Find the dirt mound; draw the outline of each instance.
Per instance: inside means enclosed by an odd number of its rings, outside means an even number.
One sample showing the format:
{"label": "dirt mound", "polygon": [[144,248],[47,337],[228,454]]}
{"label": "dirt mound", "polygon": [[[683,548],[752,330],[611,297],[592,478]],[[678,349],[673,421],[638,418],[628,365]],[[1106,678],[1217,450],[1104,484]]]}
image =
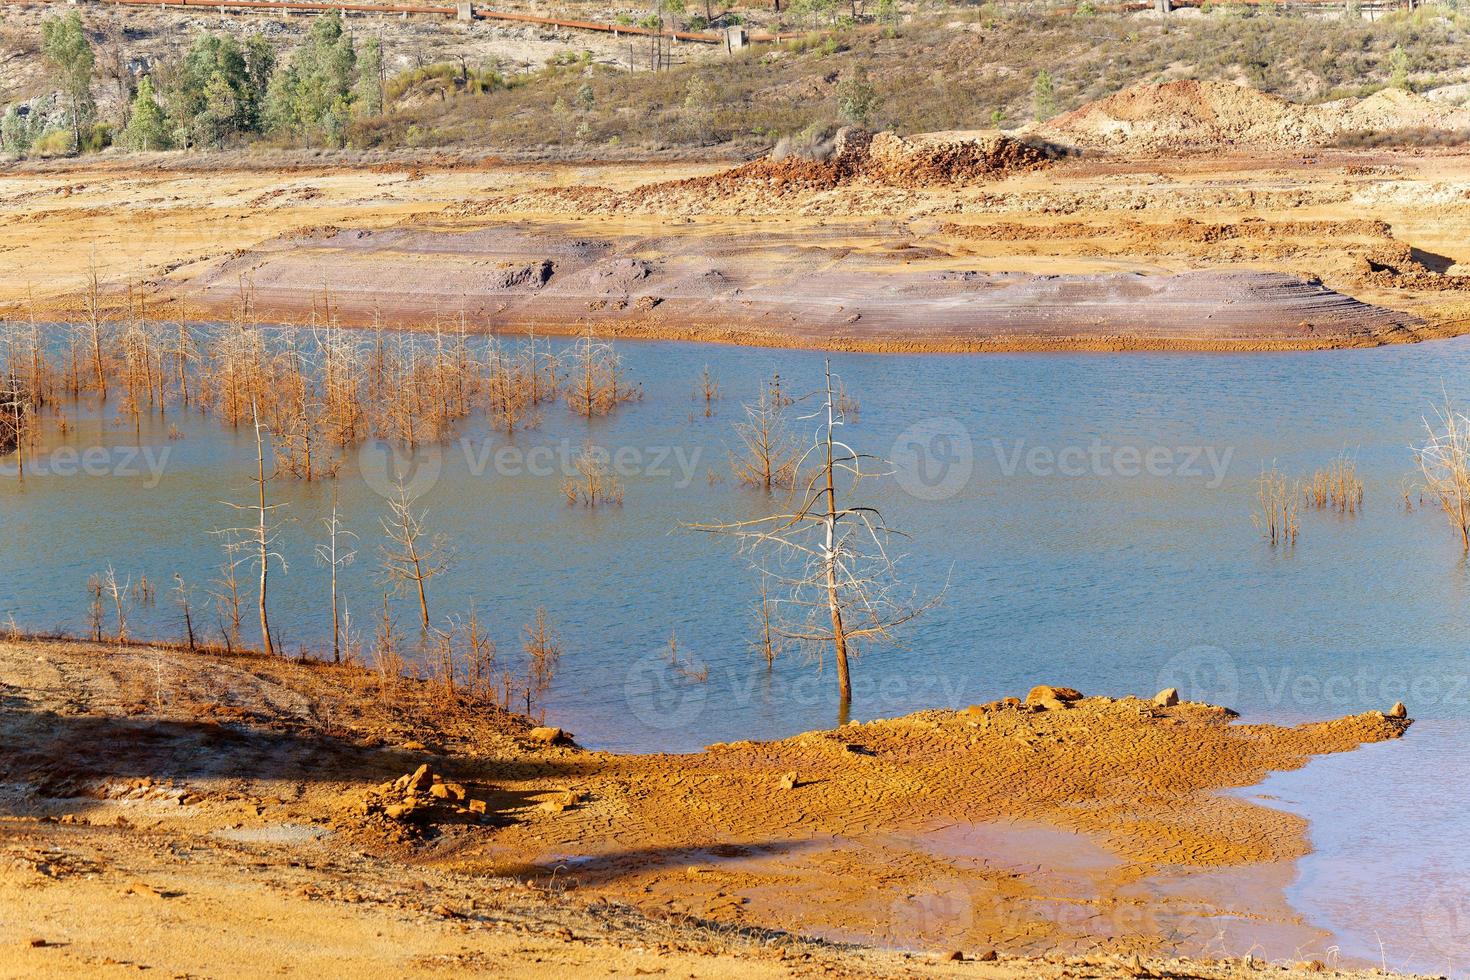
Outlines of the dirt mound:
{"label": "dirt mound", "polygon": [[638,202],[667,198],[671,193],[697,192],[702,195],[742,194],[756,185],[779,197],[825,191],[853,184],[903,188],[914,188],[991,180],[1044,166],[1051,157],[1046,151],[995,131],[933,133],[904,137],[889,133],[871,133],[853,128],[839,131],[829,155],[821,159],[770,155],[719,173],[641,187],[628,196]]}
{"label": "dirt mound", "polygon": [[879,133],[871,139],[862,174],[868,180],[885,185],[910,188],[998,179],[1013,173],[1028,171],[1044,166],[1049,157],[1042,149],[994,131],[962,132],[920,134],[906,138],[889,133]]}
{"label": "dirt mound", "polygon": [[1334,117],[1339,132],[1391,132],[1418,129],[1470,129],[1470,110],[1435,101],[1418,94],[1395,89],[1385,89],[1360,100],[1344,100],[1319,107],[1325,116]]}
{"label": "dirt mound", "polygon": [[1190,80],[1132,87],[1082,107],[1037,128],[1037,132],[1065,143],[1089,147],[1152,151],[1243,148],[1286,149],[1319,147],[1349,133],[1404,133],[1433,129],[1447,130],[1470,128],[1470,112],[1400,90],[1384,90],[1361,100],[1346,100],[1306,107],[1241,85]]}
{"label": "dirt mound", "polygon": [[1250,146],[1290,146],[1322,143],[1329,136],[1311,110],[1247,87],[1220,82],[1203,82],[1190,80],[1154,85],[1137,85],[1063,115],[1038,129],[1063,141],[1084,146],[1158,150],[1207,147]]}

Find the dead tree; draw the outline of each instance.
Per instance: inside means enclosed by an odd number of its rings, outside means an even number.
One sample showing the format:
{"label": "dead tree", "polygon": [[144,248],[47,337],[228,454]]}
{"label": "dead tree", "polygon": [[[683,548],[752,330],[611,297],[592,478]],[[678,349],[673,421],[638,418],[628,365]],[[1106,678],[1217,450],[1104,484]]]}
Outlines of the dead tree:
{"label": "dead tree", "polygon": [[763,568],[760,572],[760,582],[758,600],[755,609],[755,622],[757,630],[756,647],[765,661],[768,670],[772,669],[775,661],[784,647],[783,637],[777,632],[773,624],[773,603],[769,591],[769,572]]}
{"label": "dead tree", "polygon": [[338,570],[351,564],[356,559],[356,549],[344,547],[345,539],[357,540],[357,535],[343,528],[340,521],[337,494],[334,487],[331,516],[323,520],[327,533],[327,540],[316,547],[316,555],[319,562],[329,568],[332,629],[333,663],[341,663],[341,647],[340,606],[338,592]]}
{"label": "dead tree", "polygon": [[704,415],[707,419],[713,415],[713,403],[720,398],[719,384],[713,376],[707,364],[701,373],[695,393],[696,400],[704,400]]}
{"label": "dead tree", "polygon": [[217,578],[211,581],[211,593],[219,620],[220,630],[227,652],[231,652],[240,645],[242,625],[242,604],[238,569],[246,559],[242,554],[245,543],[235,538],[230,531],[217,532],[225,537],[223,545],[224,555]]}
{"label": "dead tree", "polygon": [[103,637],[102,627],[105,604],[111,604],[115,618],[115,628],[114,639],[119,646],[126,644],[129,638],[128,615],[132,605],[131,580],[120,583],[113,567],[109,565],[106,572],[99,576],[95,575],[89,580],[88,589],[93,598],[91,614],[93,639],[100,641]]}
{"label": "dead tree", "polygon": [[31,434],[32,407],[25,387],[14,374],[13,369],[0,383],[0,455],[15,451],[18,478],[24,480],[25,453]]}
{"label": "dead tree", "polygon": [[492,346],[487,357],[487,379],[488,413],[494,424],[509,436],[513,436],[517,428],[536,424],[534,406],[538,387],[534,358],[528,364],[524,359],[508,357],[496,346]]}
{"label": "dead tree", "polygon": [[790,488],[795,484],[800,450],[785,428],[782,416],[783,404],[778,380],[774,386],[764,386],[756,405],[743,405],[748,421],[736,424],[735,430],[743,449],[741,455],[732,458],[732,467],[738,479],[745,484],[762,488],[768,492],[777,487]]}
{"label": "dead tree", "polygon": [[472,605],[469,615],[462,628],[465,638],[466,664],[466,684],[472,694],[487,695],[493,692],[497,649],[494,642],[479,620],[477,609]]}
{"label": "dead tree", "polygon": [[432,631],[427,594],[427,583],[449,568],[453,560],[452,552],[446,539],[441,535],[431,535],[424,528],[421,515],[414,510],[412,498],[401,478],[396,487],[396,496],[389,501],[390,515],[381,522],[388,541],[381,547],[381,565],[384,579],[400,594],[412,591],[418,599],[423,637],[427,641]]}
{"label": "dead tree", "polygon": [[193,590],[187,586],[183,577],[175,571],[174,578],[176,583],[173,593],[175,603],[179,606],[184,622],[187,647],[192,653],[196,648],[196,638],[193,621],[191,595]]}
{"label": "dead tree", "polygon": [[286,572],[286,564],[283,556],[274,549],[281,525],[273,519],[275,512],[284,505],[267,503],[267,485],[275,474],[268,477],[265,470],[265,443],[264,428],[257,403],[251,399],[251,414],[257,452],[257,473],[252,481],[256,486],[255,501],[246,505],[226,503],[235,510],[252,512],[254,519],[252,524],[222,532],[232,539],[246,543],[252,553],[251,559],[258,569],[258,611],[261,634],[262,651],[268,656],[274,654],[274,646],[268,618],[268,586],[269,568],[273,560]]}
{"label": "dead tree", "polygon": [[623,403],[641,399],[641,389],[624,385],[622,362],[610,344],[594,342],[590,333],[578,341],[572,353],[572,365],[569,370],[564,395],[568,407],[577,414],[589,419],[595,416],[607,415]]}
{"label": "dead tree", "polygon": [[609,468],[606,453],[588,444],[571,462],[576,475],[569,475],[563,482],[562,491],[569,505],[575,505],[580,501],[584,506],[596,508],[599,504],[623,504],[624,486],[616,473]]}
{"label": "dead tree", "polygon": [[104,324],[99,277],[94,256],[89,267],[89,276],[85,298],[86,312],[86,321],[82,326],[84,338],[89,349],[95,382],[101,401],[105,403],[108,397],[107,375],[103,350],[104,336]]}
{"label": "dead tree", "polygon": [[558,667],[560,658],[563,651],[560,637],[556,630],[550,626],[545,607],[540,607],[536,611],[533,623],[525,626],[523,648],[527,658],[527,670],[524,687],[524,695],[527,716],[531,714],[533,703],[540,700],[549,689]]}
{"label": "dead tree", "polygon": [[859,453],[836,435],[845,420],[839,408],[840,381],[836,384],[828,361],[820,408],[807,418],[818,422],[812,445],[797,463],[798,471],[809,472],[794,510],[748,521],[692,527],[699,530],[736,536],[744,553],[774,559],[773,575],[780,594],[774,601],[772,632],[809,648],[820,660],[830,649],[836,665],[841,718],[846,720],[851,702],[850,661],[864,642],[892,642],[895,630],[937,604],[938,597],[920,603],[913,594],[901,594],[895,559],[888,550],[892,538],[903,533],[890,528],[877,508],[847,501],[865,478],[881,475],[886,467],[876,457]]}
{"label": "dead tree", "polygon": [[1415,455],[1423,477],[1423,485],[1439,503],[1450,522],[1465,552],[1470,555],[1470,417],[1457,410],[1446,395],[1444,406],[1436,409],[1436,419],[1425,421],[1427,436],[1425,443],[1415,448]]}

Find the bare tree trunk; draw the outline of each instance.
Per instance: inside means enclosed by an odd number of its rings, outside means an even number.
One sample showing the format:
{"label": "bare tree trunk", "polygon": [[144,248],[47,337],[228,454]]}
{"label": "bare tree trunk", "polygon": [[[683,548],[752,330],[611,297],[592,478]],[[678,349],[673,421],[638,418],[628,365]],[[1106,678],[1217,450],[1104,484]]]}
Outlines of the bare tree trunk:
{"label": "bare tree trunk", "polygon": [[91,269],[88,289],[89,327],[91,335],[94,372],[97,380],[100,400],[105,403],[109,395],[106,376],[103,366],[101,348],[100,297],[100,289],[95,263]]}
{"label": "bare tree trunk", "polygon": [[837,508],[835,498],[833,432],[834,423],[830,361],[826,370],[827,401],[826,406],[826,447],[825,471],[827,506],[825,521],[825,551],[824,555],[825,577],[833,635],[835,660],[838,674],[840,713],[845,718],[851,705],[851,687],[846,637],[843,625],[837,580],[836,553]]}
{"label": "bare tree trunk", "polygon": [[337,579],[336,544],[335,525],[336,515],[334,506],[334,531],[332,545],[331,582],[332,624],[333,652],[333,663],[340,663],[340,636]]}
{"label": "bare tree trunk", "polygon": [[267,609],[267,593],[269,557],[266,501],[262,428],[256,403],[252,399],[252,412],[256,434],[258,475],[257,541],[259,552],[260,573],[258,605],[263,651],[268,657],[274,654]]}
{"label": "bare tree trunk", "polygon": [[421,620],[423,629],[426,633],[430,630],[430,625],[423,574],[420,570],[420,561],[415,557],[414,561],[417,590],[421,608]]}

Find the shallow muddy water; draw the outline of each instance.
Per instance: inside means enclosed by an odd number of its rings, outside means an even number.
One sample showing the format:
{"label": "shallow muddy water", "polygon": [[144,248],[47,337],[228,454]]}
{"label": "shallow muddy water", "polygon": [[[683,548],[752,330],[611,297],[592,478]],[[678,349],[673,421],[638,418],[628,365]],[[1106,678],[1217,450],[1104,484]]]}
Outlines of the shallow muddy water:
{"label": "shallow muddy water", "polygon": [[[925,597],[947,587],[942,605],[902,631],[902,647],[865,649],[854,666],[854,716],[865,719],[1024,693],[1035,682],[1065,683],[1091,693],[1151,693],[1165,686],[1257,716],[1291,722],[1407,703],[1420,724],[1403,741],[1317,762],[1271,789],[1311,818],[1318,854],[1306,862],[1292,898],[1310,917],[1339,931],[1344,952],[1379,960],[1376,928],[1393,931],[1388,965],[1460,969],[1470,909],[1463,841],[1470,824],[1460,803],[1470,752],[1463,738],[1470,713],[1470,576],[1456,539],[1440,512],[1402,494],[1416,473],[1411,449],[1441,392],[1470,404],[1470,341],[1356,351],[1239,355],[836,355],[834,364],[862,409],[846,434],[857,448],[893,458],[898,471],[860,489],[907,538],[905,579]],[[793,650],[768,670],[751,646],[756,577],[730,540],[680,529],[689,522],[744,519],[770,512],[767,498],[733,481],[728,461],[741,406],[775,370],[792,393],[816,386],[823,358],[818,353],[630,342],[620,349],[645,398],[591,424],[552,404],[539,427],[508,440],[472,423],[454,441],[406,460],[430,526],[454,542],[458,563],[429,587],[435,619],[477,607],[510,666],[519,664],[520,629],[543,604],[567,648],[546,711],[588,746],[631,751],[688,750],[719,740],[778,737],[836,721],[835,677]],[[135,427],[73,408],[73,429],[15,475],[12,457],[0,461],[0,611],[28,629],[85,631],[88,577],[112,564],[121,578],[148,576],[158,601],[133,615],[135,634],[177,636],[180,619],[165,595],[176,571],[197,588],[196,603],[214,630],[204,593],[221,559],[214,530],[241,521],[222,501],[246,499],[254,449],[245,434],[179,411]],[[373,443],[349,457],[338,480],[307,484],[283,479],[272,488],[290,521],[281,539],[289,570],[272,581],[273,618],[290,650],[327,641],[326,571],[312,557],[336,488],[347,527],[361,535],[359,560],[342,575],[352,621],[368,635],[383,590],[377,571],[388,449]],[[1264,466],[1302,477],[1344,451],[1355,455],[1365,486],[1364,513],[1353,518],[1305,510],[1296,548],[1272,550],[1252,524],[1254,482]],[[559,491],[566,459],[589,441],[610,451],[628,489],[622,507],[569,508]],[[724,391],[709,419],[693,396],[697,375],[707,363]],[[1433,910],[1409,868],[1437,876]],[[669,667],[670,634],[691,672]]]}

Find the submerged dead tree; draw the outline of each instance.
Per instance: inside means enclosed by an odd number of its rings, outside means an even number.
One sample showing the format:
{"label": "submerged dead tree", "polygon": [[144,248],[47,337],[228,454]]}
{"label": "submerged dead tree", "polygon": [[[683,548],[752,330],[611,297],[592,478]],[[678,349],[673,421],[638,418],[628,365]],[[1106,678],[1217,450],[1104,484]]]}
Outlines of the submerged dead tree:
{"label": "submerged dead tree", "polygon": [[401,479],[396,486],[396,495],[389,500],[390,514],[383,521],[383,529],[388,541],[381,547],[381,561],[384,579],[400,594],[410,592],[415,594],[419,604],[422,634],[426,641],[432,633],[427,591],[428,582],[449,568],[453,558],[449,544],[442,535],[430,534],[423,526],[422,515],[415,511],[412,498]]}
{"label": "submerged dead tree", "polygon": [[628,384],[620,358],[609,343],[596,343],[589,333],[578,341],[572,353],[564,391],[564,396],[569,410],[588,419],[609,414],[620,405],[641,398],[641,389]]}
{"label": "submerged dead tree", "polygon": [[731,464],[736,476],[742,483],[769,491],[775,488],[792,488],[796,482],[797,466],[802,452],[785,428],[782,413],[784,406],[778,379],[772,385],[764,386],[756,405],[743,405],[748,420],[734,427],[741,444],[741,454],[732,457]]}
{"label": "submerged dead tree", "polygon": [[256,489],[255,500],[250,504],[226,503],[236,511],[249,512],[255,517],[251,524],[221,532],[230,540],[242,541],[248,547],[251,560],[258,570],[258,612],[261,635],[262,650],[267,656],[275,653],[268,615],[268,589],[269,569],[272,561],[279,563],[283,573],[286,569],[285,558],[274,549],[281,525],[274,518],[275,512],[284,505],[267,503],[267,486],[274,474],[268,477],[265,468],[265,431],[257,404],[252,399],[251,414],[257,452],[257,474],[252,480]]}
{"label": "submerged dead tree", "polygon": [[526,673],[523,685],[523,691],[526,715],[531,716],[534,704],[542,698],[550,688],[558,667],[563,650],[560,635],[550,624],[546,609],[538,606],[533,622],[524,627],[523,649],[526,659]]}
{"label": "submerged dead tree", "polygon": [[818,422],[811,447],[797,462],[797,470],[808,473],[794,510],[753,520],[713,525],[695,525],[694,529],[736,536],[744,553],[771,560],[770,572],[778,594],[764,599],[771,632],[805,646],[821,659],[829,649],[836,665],[841,717],[845,721],[851,704],[850,661],[858,655],[860,643],[893,641],[895,630],[937,604],[939,596],[920,603],[914,593],[903,594],[897,575],[897,558],[888,551],[892,538],[903,533],[889,527],[877,508],[848,501],[864,479],[882,474],[882,461],[857,451],[836,436],[845,421],[840,405],[841,389],[827,362],[819,410],[805,418]]}
{"label": "submerged dead tree", "polygon": [[24,479],[24,456],[29,434],[32,410],[25,386],[12,374],[0,379],[0,456],[15,451],[17,458],[17,472],[20,478]]}
{"label": "submerged dead tree", "polygon": [[1465,552],[1470,555],[1470,418],[1457,411],[1446,396],[1444,405],[1437,408],[1434,420],[1425,419],[1427,438],[1425,443],[1414,450],[1426,488],[1439,503],[1455,531]]}
{"label": "submerged dead tree", "polygon": [[338,590],[338,574],[340,569],[353,563],[356,557],[356,550],[347,546],[349,541],[356,541],[357,535],[343,528],[339,516],[337,494],[334,489],[331,516],[323,520],[327,533],[326,541],[317,545],[316,552],[318,561],[329,568],[333,663],[341,663],[341,607]]}

